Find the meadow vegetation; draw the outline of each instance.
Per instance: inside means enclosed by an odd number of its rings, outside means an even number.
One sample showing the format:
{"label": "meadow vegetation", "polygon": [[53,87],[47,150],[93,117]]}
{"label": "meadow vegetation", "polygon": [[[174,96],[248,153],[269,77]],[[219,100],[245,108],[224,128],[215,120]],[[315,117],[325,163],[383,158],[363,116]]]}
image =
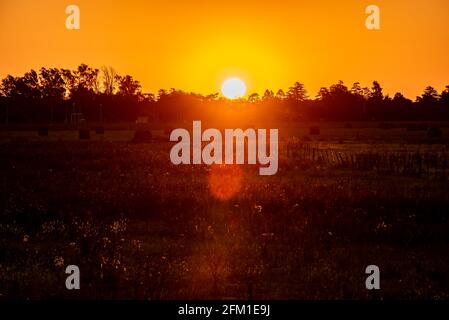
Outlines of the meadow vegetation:
{"label": "meadow vegetation", "polygon": [[[170,144],[166,129],[152,127],[142,140],[134,138],[135,127],[119,131],[107,126],[98,135],[93,128],[88,139],[79,140],[78,131],[58,131],[50,129],[47,136],[40,131],[0,131],[0,298],[132,299],[449,299],[449,220],[449,180],[443,165],[448,159],[447,128],[444,123],[436,124],[443,131],[440,138],[428,137],[426,124],[420,124],[426,130],[407,130],[407,124],[394,123],[394,128],[385,129],[373,123],[298,123],[280,128],[281,148],[278,173],[274,176],[259,176],[256,166],[174,166],[169,159]],[[371,264],[379,265],[381,272],[381,290],[375,293],[365,290],[365,267]],[[81,290],[66,291],[64,268],[70,264],[79,265],[81,272]],[[427,159],[439,158],[438,165]]]}

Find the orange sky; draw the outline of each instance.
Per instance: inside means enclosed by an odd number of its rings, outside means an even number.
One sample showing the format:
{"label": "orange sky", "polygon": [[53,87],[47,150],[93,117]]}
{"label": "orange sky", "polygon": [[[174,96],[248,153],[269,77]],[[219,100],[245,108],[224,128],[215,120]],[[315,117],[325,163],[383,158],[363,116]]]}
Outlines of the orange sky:
{"label": "orange sky", "polygon": [[[433,85],[439,90],[449,83],[449,0],[346,0],[342,1],[320,0],[229,0],[225,1],[187,0],[68,1],[56,0],[0,0],[0,78],[7,74],[20,75],[32,68],[38,69],[42,66],[74,68],[81,62],[97,67],[112,66],[121,74],[131,74],[142,83],[145,92],[154,92],[161,88],[177,88],[206,94],[219,91],[221,82],[229,76],[239,76],[247,82],[249,92],[261,92],[266,88],[287,88],[295,81],[303,82],[313,97],[321,86],[327,86],[342,79],[347,85],[359,80],[363,85],[369,85],[373,79],[380,81],[387,93],[402,92],[413,99],[427,85]],[[76,3],[81,9],[81,30],[71,32],[65,28],[65,6]],[[381,8],[381,31],[370,31],[365,28],[365,6],[375,4]]]}

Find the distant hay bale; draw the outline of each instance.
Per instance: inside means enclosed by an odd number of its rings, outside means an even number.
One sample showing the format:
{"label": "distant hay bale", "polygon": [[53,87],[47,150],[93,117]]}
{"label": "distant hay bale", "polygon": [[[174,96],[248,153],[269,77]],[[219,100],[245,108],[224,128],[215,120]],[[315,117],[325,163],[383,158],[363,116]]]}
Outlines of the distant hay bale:
{"label": "distant hay bale", "polygon": [[352,123],[346,123],[344,126],[344,128],[348,129],[352,129],[353,127]]}
{"label": "distant hay bale", "polygon": [[428,138],[441,138],[443,135],[442,129],[437,127],[432,127],[428,129],[427,134]]}
{"label": "distant hay bale", "polygon": [[90,138],[90,130],[86,129],[80,129],[79,132],[79,139],[84,140],[89,140]]}
{"label": "distant hay bale", "polygon": [[153,139],[152,134],[150,130],[145,130],[141,129],[143,130],[136,130],[133,137],[132,141],[136,143],[148,143],[152,142]]}
{"label": "distant hay bale", "polygon": [[105,131],[103,126],[100,126],[95,128],[95,133],[98,135],[103,135]]}
{"label": "distant hay bale", "polygon": [[43,137],[44,137],[48,136],[49,132],[49,129],[45,127],[41,127],[43,128],[39,128],[38,131],[38,136]]}
{"label": "distant hay bale", "polygon": [[310,135],[320,135],[320,128],[317,126],[312,126],[309,131]]}

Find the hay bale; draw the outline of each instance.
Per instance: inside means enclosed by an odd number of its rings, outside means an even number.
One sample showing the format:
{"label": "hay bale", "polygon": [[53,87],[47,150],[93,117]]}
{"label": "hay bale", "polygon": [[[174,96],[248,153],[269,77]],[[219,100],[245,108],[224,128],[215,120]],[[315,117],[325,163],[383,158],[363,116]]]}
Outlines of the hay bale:
{"label": "hay bale", "polygon": [[152,134],[150,130],[146,130],[142,129],[140,130],[136,130],[133,137],[132,141],[136,143],[148,143],[152,142],[153,139]]}
{"label": "hay bale", "polygon": [[80,129],[79,132],[79,139],[84,140],[89,140],[90,138],[90,130],[86,129]]}
{"label": "hay bale", "polygon": [[320,128],[317,126],[313,126],[311,127],[310,127],[309,131],[310,135],[320,135]]}
{"label": "hay bale", "polygon": [[442,129],[437,127],[432,127],[428,129],[427,133],[427,137],[430,138],[434,139],[435,138],[441,138],[443,135]]}
{"label": "hay bale", "polygon": [[38,136],[43,137],[44,137],[48,136],[49,132],[49,129],[45,127],[41,127],[43,128],[39,128],[38,131]]}

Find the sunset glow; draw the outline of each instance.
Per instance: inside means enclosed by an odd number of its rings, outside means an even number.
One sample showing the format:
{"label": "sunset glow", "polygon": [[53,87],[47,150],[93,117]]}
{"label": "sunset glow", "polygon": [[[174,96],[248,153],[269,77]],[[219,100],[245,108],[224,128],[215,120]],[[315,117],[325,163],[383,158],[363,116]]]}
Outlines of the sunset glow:
{"label": "sunset glow", "polygon": [[311,96],[315,96],[321,86],[328,86],[342,79],[348,86],[357,81],[367,87],[374,80],[379,81],[391,96],[398,90],[413,99],[429,84],[441,91],[446,84],[449,71],[449,30],[447,26],[449,2],[444,0],[391,1],[381,0],[375,2],[381,9],[381,31],[370,31],[365,28],[365,9],[369,2],[357,0],[338,2],[326,0],[314,1],[281,0],[277,1],[208,1],[196,0],[144,1],[132,0],[125,2],[77,0],[81,15],[81,30],[70,31],[65,28],[65,8],[69,3],[60,0],[26,1],[3,0],[0,4],[0,41],[4,49],[1,54],[0,77],[10,74],[18,76],[32,68],[49,67],[61,67],[73,69],[81,63],[100,67],[104,65],[113,67],[121,74],[130,74],[141,82],[144,92],[155,92],[162,88],[174,88],[206,94],[219,92],[223,81],[235,76],[245,80],[249,92],[263,93],[265,89],[286,89],[296,81],[304,83]]}
{"label": "sunset glow", "polygon": [[[394,301],[449,301],[449,81],[449,0],[222,0],[95,0],[0,0],[0,300],[8,302],[14,315],[19,311],[17,301],[40,301],[50,308],[53,301],[113,301],[112,309],[100,303],[102,319],[117,311],[122,300],[134,312],[137,305],[126,301],[152,301],[141,313],[187,319],[301,318],[307,302],[327,311],[314,301]],[[91,311],[78,310],[80,317]]]}

